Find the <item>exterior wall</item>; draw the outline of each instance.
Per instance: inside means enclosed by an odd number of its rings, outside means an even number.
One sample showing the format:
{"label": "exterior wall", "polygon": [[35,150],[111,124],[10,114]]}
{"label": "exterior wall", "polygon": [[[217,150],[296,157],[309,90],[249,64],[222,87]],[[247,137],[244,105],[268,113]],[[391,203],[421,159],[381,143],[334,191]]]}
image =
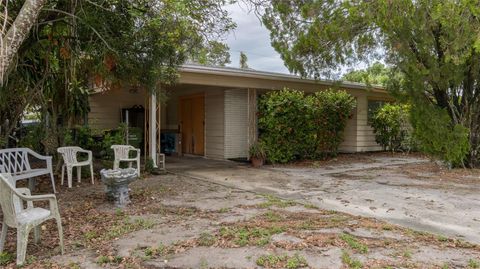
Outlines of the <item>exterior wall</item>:
{"label": "exterior wall", "polygon": [[223,90],[221,91],[206,91],[205,96],[205,157],[215,159],[225,159],[225,140],[224,142],[225,136],[225,108],[224,103],[225,98],[225,94]]}
{"label": "exterior wall", "polygon": [[357,98],[357,125],[356,140],[357,138],[356,152],[375,151],[381,151],[382,147],[377,144],[375,140],[375,136],[372,127],[368,123],[367,114],[368,116],[368,102],[369,96],[365,95]]}
{"label": "exterior wall", "polygon": [[88,115],[88,122],[91,127],[95,129],[112,129],[118,127],[121,120],[121,108],[130,108],[135,105],[145,106],[145,93],[140,90],[136,93],[132,93],[127,89],[119,89],[117,90],[111,90],[101,93],[94,94],[89,97],[90,107],[91,111]]}
{"label": "exterior wall", "polygon": [[225,91],[224,107],[225,109],[224,113],[225,121],[225,152],[224,157],[225,159],[236,158],[246,158],[248,154],[248,89],[229,89]]}

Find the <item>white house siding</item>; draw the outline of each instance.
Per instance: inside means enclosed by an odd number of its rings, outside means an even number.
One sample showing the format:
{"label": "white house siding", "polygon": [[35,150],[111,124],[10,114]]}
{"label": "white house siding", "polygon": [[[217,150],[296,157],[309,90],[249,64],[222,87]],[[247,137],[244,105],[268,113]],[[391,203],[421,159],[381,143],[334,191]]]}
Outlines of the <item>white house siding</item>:
{"label": "white house siding", "polygon": [[89,96],[90,112],[88,115],[88,122],[90,127],[94,129],[112,129],[117,127],[121,121],[121,108],[130,108],[135,105],[145,106],[145,96],[143,91],[131,92],[127,89],[117,89],[91,95]]}
{"label": "white house siding", "polygon": [[374,151],[379,151],[383,149],[378,145],[375,141],[375,136],[372,127],[368,123],[367,117],[368,109],[368,97],[365,95],[357,98],[357,134],[356,141],[357,139],[356,145],[357,143],[356,150],[357,152]]}
{"label": "white house siding", "polygon": [[351,119],[348,119],[347,122],[343,135],[344,139],[342,143],[340,144],[339,149],[340,152],[347,152],[347,153],[356,151],[357,141],[357,109],[356,109],[353,114]]}
{"label": "white house siding", "polygon": [[225,123],[225,113],[224,104],[225,94],[223,90],[219,91],[205,91],[205,96],[205,157],[215,159],[224,159],[224,149],[225,141],[224,143]]}
{"label": "white house siding", "polygon": [[244,158],[248,156],[248,89],[229,89],[225,91],[225,97],[224,101],[225,113],[225,152],[224,157],[225,159],[236,158]]}

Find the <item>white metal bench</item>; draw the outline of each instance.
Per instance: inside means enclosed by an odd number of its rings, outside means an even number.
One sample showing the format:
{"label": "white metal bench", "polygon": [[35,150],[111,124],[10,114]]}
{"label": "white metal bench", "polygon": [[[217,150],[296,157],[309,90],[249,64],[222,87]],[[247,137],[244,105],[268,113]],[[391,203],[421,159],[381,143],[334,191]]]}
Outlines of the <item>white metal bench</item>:
{"label": "white metal bench", "polygon": [[[39,154],[28,148],[11,148],[7,149],[0,149],[0,173],[10,173],[15,181],[25,179],[29,179],[29,187],[32,191],[34,187],[34,178],[42,175],[46,175],[50,174],[50,176],[54,193],[56,193],[55,185],[52,167],[52,156],[43,156]],[[37,159],[45,161],[47,167],[37,168],[32,168],[30,164],[29,154],[30,155]]]}

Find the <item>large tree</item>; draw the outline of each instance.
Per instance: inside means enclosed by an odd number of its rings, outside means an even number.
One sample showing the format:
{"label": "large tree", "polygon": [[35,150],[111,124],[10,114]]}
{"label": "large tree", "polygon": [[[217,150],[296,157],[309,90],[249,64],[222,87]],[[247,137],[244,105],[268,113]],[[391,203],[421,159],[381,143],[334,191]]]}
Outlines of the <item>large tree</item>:
{"label": "large tree", "polygon": [[0,38],[0,84],[2,84],[9,68],[12,64],[20,46],[27,37],[30,32],[30,30],[35,24],[38,16],[42,8],[45,4],[46,0],[25,0],[21,9],[18,13],[13,12],[16,16],[12,18],[9,11],[9,0],[0,0],[0,11],[1,13],[0,18],[2,22],[0,30],[1,35]]}
{"label": "large tree", "polygon": [[328,0],[256,1],[264,6],[263,22],[271,32],[272,45],[281,55],[290,71],[318,78],[334,74],[346,65],[352,65],[359,61],[369,61],[380,57],[403,74],[401,83],[391,83],[404,92],[418,109],[427,106],[435,106],[438,112],[448,114],[449,122],[444,123],[452,130],[457,130],[456,126],[466,127],[469,131],[470,151],[466,160],[470,166],[478,165],[480,155],[480,1],[472,0],[461,1],[451,0],[403,0],[399,1],[383,0],[370,1],[366,0],[344,1]]}
{"label": "large tree", "polygon": [[[212,55],[219,55],[222,47],[218,41],[235,26],[223,8],[227,1],[191,0],[108,0],[102,1],[54,0],[48,2],[42,10],[35,25],[18,50],[16,64],[0,89],[0,138],[0,144],[13,129],[27,107],[39,110],[47,127],[46,140],[52,131],[59,138],[58,132],[61,128],[70,126],[83,117],[88,110],[88,93],[92,85],[105,90],[110,90],[125,86],[145,89],[149,91],[158,91],[162,84],[174,83],[177,77],[177,67],[198,53],[204,53],[207,60]],[[9,12],[13,17],[21,12],[22,1],[10,1]]]}

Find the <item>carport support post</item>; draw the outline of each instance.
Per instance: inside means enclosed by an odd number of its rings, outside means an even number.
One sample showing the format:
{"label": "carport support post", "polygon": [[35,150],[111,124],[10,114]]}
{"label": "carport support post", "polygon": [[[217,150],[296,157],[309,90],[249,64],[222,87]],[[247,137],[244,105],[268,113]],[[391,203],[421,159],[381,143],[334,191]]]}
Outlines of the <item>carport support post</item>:
{"label": "carport support post", "polygon": [[[248,89],[248,147],[247,152],[249,152],[250,147],[255,143],[257,142],[258,138],[257,114],[257,90],[255,89]],[[250,159],[249,153],[248,155],[248,159]]]}
{"label": "carport support post", "polygon": [[156,135],[157,129],[157,125],[156,127],[157,119],[156,120],[157,112],[157,97],[155,93],[152,93],[150,98],[149,123],[150,128],[149,129],[150,132],[149,137],[149,155],[152,160],[153,160],[153,164],[154,168],[157,168],[157,150],[156,152],[157,144],[156,146],[157,140],[157,133]]}

